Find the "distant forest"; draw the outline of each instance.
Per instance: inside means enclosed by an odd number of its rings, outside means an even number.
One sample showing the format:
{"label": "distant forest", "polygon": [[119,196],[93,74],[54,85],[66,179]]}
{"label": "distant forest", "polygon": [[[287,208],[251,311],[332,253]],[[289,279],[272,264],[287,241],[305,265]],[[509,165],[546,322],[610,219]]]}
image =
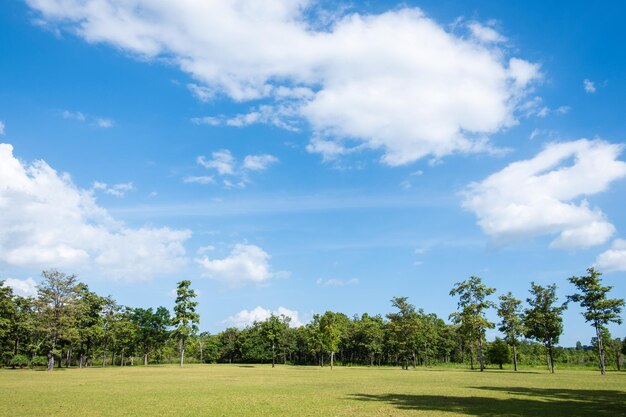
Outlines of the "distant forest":
{"label": "distant forest", "polygon": [[[229,328],[217,334],[199,333],[196,295],[189,281],[180,281],[172,312],[164,306],[145,309],[119,305],[111,296],[103,297],[93,292],[75,276],[54,270],[43,271],[37,297],[21,297],[0,280],[0,363],[8,367],[48,367],[129,366],[168,363],[272,363],[325,366],[352,365],[413,367],[459,364],[482,370],[487,366],[500,367],[513,362],[513,368],[542,365],[553,371],[555,366],[585,366],[620,370],[626,350],[626,343],[610,335],[606,325],[611,322],[620,323],[624,300],[607,298],[612,287],[602,285],[599,273],[590,267],[585,276],[569,278],[579,292],[566,297],[565,303],[558,303],[555,284],[545,287],[532,283],[526,305],[509,293],[494,299],[495,288],[487,287],[478,276],[458,283],[449,293],[458,299],[458,309],[445,320],[415,307],[406,296],[391,299],[391,312],[385,316],[364,314],[350,317],[343,313],[330,311],[314,315],[310,323],[297,327],[290,326],[290,317],[273,315],[243,329]],[[585,345],[579,342],[573,347],[558,347],[563,328],[562,313],[570,302],[580,303],[584,310],[583,317],[596,330],[596,336]],[[500,320],[497,324],[487,320],[485,311],[496,308]],[[485,337],[487,331],[497,328],[504,337],[489,341]]]}

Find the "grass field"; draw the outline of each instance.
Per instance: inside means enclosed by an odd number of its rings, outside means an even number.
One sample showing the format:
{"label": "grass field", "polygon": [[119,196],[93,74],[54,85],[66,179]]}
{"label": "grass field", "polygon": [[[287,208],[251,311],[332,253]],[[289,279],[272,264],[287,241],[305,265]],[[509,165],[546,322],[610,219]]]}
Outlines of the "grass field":
{"label": "grass field", "polygon": [[183,369],[168,366],[56,370],[52,372],[25,370],[0,370],[0,416],[22,417],[35,416],[296,416],[531,416],[603,416],[610,417],[626,416],[626,373],[613,372],[603,377],[597,372],[579,370],[558,371],[554,376],[540,370],[518,372],[490,370],[483,373],[460,369],[422,369],[406,371],[390,368],[330,368],[280,366],[274,369],[268,366],[250,365],[191,365]]}

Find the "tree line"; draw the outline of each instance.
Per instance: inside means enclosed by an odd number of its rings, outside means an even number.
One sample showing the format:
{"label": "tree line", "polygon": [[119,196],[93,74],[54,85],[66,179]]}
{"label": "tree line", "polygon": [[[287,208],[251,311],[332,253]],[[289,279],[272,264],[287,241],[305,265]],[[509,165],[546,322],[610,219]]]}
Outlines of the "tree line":
{"label": "tree line", "polygon": [[[578,291],[559,303],[555,285],[542,286],[532,282],[525,309],[522,302],[509,292],[493,299],[495,291],[476,276],[455,284],[449,294],[458,299],[457,310],[445,320],[410,303],[408,297],[395,297],[391,300],[392,312],[384,316],[364,314],[351,317],[339,312],[316,313],[308,324],[290,327],[291,317],[274,315],[241,329],[229,328],[217,334],[199,333],[196,294],[188,280],[179,281],[172,313],[165,307],[136,308],[119,305],[111,296],[103,297],[93,292],[75,276],[52,270],[43,271],[36,297],[21,297],[0,281],[0,363],[10,367],[45,366],[49,371],[56,367],[124,366],[177,361],[182,368],[186,361],[205,363],[284,363],[335,367],[336,361],[343,365],[398,366],[404,368],[453,363],[467,364],[482,371],[487,364],[501,365],[512,362],[516,371],[519,364],[532,365],[545,364],[552,373],[556,363],[579,365],[595,363],[603,374],[609,362],[619,370],[626,351],[626,345],[620,338],[612,338],[606,325],[620,322],[624,300],[608,298],[611,287],[602,284],[599,272],[590,267],[585,275],[568,279]],[[558,347],[563,328],[562,315],[570,302],[580,303],[585,320],[596,330],[590,346],[584,346],[579,342],[575,348]],[[487,343],[486,332],[497,327],[503,336]],[[495,308],[499,323],[489,322],[486,312]]]}

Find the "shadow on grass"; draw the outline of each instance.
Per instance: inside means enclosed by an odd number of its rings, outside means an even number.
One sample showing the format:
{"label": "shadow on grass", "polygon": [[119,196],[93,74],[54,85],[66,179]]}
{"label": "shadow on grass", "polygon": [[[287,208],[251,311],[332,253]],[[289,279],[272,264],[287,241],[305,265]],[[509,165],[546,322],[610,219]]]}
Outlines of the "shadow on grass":
{"label": "shadow on grass", "polygon": [[[385,394],[378,395],[364,394],[353,394],[350,398],[362,401],[376,401],[386,403],[403,410],[451,412],[473,416],[497,417],[501,416],[524,417],[544,416],[557,417],[561,416],[576,417],[588,417],[592,416],[609,417],[626,416],[626,393],[621,391],[524,388],[514,387],[508,388],[486,387],[474,387],[477,389],[495,391],[510,394],[511,398],[466,397],[435,395]],[[528,398],[515,397],[520,395],[532,397]]]}
{"label": "shadow on grass", "polygon": [[255,366],[253,365],[237,365],[237,367],[242,368],[255,368]]}

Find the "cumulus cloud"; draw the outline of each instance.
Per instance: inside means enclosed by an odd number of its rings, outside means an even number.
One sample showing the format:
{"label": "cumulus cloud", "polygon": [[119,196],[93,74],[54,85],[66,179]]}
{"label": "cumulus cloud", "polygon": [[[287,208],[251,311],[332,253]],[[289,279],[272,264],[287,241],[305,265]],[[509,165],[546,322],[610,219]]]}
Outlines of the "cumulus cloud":
{"label": "cumulus cloud", "polygon": [[[263,171],[279,161],[275,156],[268,154],[249,155],[245,156],[242,163],[239,163],[229,150],[224,149],[212,152],[211,159],[201,155],[196,159],[197,163],[205,168],[216,171],[216,174],[223,177],[228,177],[222,179],[222,184],[227,188],[243,188],[250,182],[249,173],[255,171]],[[216,182],[214,176],[189,176],[184,179],[184,183],[212,184]]]}
{"label": "cumulus cloud", "polygon": [[251,283],[254,284],[264,284],[271,279],[275,277],[279,277],[285,273],[281,272],[273,272],[269,263],[270,255],[261,248],[255,245],[243,244],[236,244],[229,255],[221,259],[211,259],[207,256],[195,260],[202,268],[205,276],[224,282],[232,286],[239,286]]}
{"label": "cumulus cloud", "polygon": [[5,125],[3,121],[0,121],[0,135],[4,135],[5,133]]}
{"label": "cumulus cloud", "polygon": [[255,322],[262,322],[269,318],[272,314],[279,317],[283,315],[290,318],[290,327],[298,327],[304,325],[299,315],[298,311],[289,309],[281,306],[274,311],[258,306],[251,310],[242,310],[236,314],[225,319],[222,323],[234,326],[240,328],[244,328],[251,325]]}
{"label": "cumulus cloud", "polygon": [[592,94],[596,92],[598,90],[597,89],[594,82],[590,81],[589,79],[585,79],[584,81],[583,79],[583,87],[586,92]]}
{"label": "cumulus cloud", "polygon": [[622,239],[616,239],[613,243],[611,249],[604,252],[599,255],[596,260],[596,266],[600,269],[607,272],[620,271],[626,271],[626,240]]}
{"label": "cumulus cloud", "polygon": [[359,279],[355,278],[345,280],[335,279],[327,279],[325,280],[321,278],[320,278],[316,281],[317,285],[323,286],[340,287],[351,285],[355,285],[359,283]]}
{"label": "cumulus cloud", "polygon": [[13,147],[8,144],[0,144],[0,245],[0,261],[10,265],[44,268],[58,267],[71,268],[77,272],[84,271],[107,278],[132,281],[149,279],[156,275],[177,271],[186,261],[184,243],[191,235],[191,231],[149,227],[131,228],[111,217],[106,210],[97,205],[91,190],[84,190],[75,186],[68,174],[59,173],[41,159],[28,165],[23,163],[13,156]]}
{"label": "cumulus cloud", "polygon": [[10,278],[4,279],[4,285],[13,289],[14,293],[20,296],[25,297],[35,297],[37,294],[37,283],[31,278],[23,279],[25,280]]}
{"label": "cumulus cloud", "polygon": [[[293,118],[301,119],[312,129],[314,141],[307,149],[329,159],[328,150],[336,157],[338,149],[358,147],[378,150],[383,153],[382,161],[389,165],[402,165],[430,155],[438,158],[454,153],[491,151],[484,138],[515,124],[519,103],[541,76],[538,65],[514,56],[502,42],[506,39],[492,28],[474,22],[469,28],[471,36],[451,33],[417,8],[403,8],[379,14],[331,13],[332,19],[326,19],[320,2],[313,0],[272,0],[148,2],[137,0],[26,0],[43,21],[77,34],[90,43],[107,43],[146,60],[163,58],[191,76],[196,81],[187,87],[203,102],[218,94],[239,102],[262,99],[266,102],[241,115],[225,119],[227,124],[242,126],[252,123],[267,123],[286,128],[295,128]],[[213,117],[209,124],[222,120]]]}
{"label": "cumulus cloud", "polygon": [[626,163],[617,159],[623,149],[622,145],[611,144],[605,141],[580,139],[576,141],[550,144],[534,158],[513,163],[479,183],[471,183],[463,194],[463,207],[475,213],[482,230],[496,241],[502,243],[526,237],[549,235],[557,235],[550,247],[561,248],[589,247],[605,243],[614,234],[615,229],[599,208],[591,207],[584,197],[606,191],[612,182],[626,176]]}
{"label": "cumulus cloud", "polygon": [[117,197],[124,197],[128,193],[135,190],[135,188],[132,182],[122,183],[115,184],[110,186],[105,183],[97,181],[93,183],[92,189]]}

